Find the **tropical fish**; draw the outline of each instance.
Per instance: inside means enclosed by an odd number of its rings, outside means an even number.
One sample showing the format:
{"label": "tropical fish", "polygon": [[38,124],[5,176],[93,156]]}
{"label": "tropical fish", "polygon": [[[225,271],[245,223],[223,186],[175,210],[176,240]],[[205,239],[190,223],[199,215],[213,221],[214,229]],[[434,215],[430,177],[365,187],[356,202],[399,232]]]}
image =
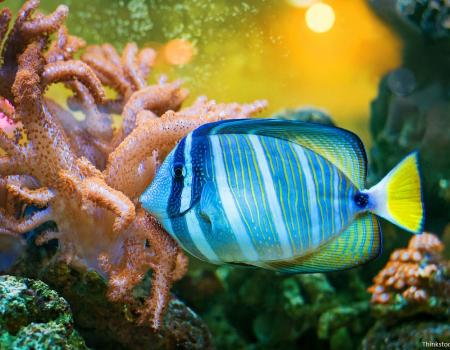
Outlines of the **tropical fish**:
{"label": "tropical fish", "polygon": [[411,232],[420,233],[423,228],[424,214],[417,152],[410,154],[377,184],[366,190],[367,159],[363,144],[355,134],[339,128],[312,123],[272,119],[247,119],[222,121],[201,126],[182,139],[163,162],[153,181],[140,197],[143,208],[155,216],[169,233],[184,249],[197,258],[218,264],[224,263],[256,266],[288,273],[319,272],[346,269],[369,261],[381,254],[382,238],[377,215]]}

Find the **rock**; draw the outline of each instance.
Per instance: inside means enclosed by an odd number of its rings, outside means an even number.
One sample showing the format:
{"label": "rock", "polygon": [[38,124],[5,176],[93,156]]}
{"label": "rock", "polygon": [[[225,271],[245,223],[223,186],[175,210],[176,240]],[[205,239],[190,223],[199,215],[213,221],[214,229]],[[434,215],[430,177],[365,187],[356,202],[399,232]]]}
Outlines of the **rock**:
{"label": "rock", "polygon": [[0,273],[6,272],[14,263],[25,250],[25,244],[24,240],[19,237],[15,236],[0,234]]}
{"label": "rock", "polygon": [[214,330],[215,334],[214,339],[214,343],[217,349],[229,350],[240,349],[245,349],[246,345],[246,341],[242,338],[239,331],[231,324],[226,316],[226,311],[223,306],[219,303],[214,303],[202,316],[204,320],[208,325],[210,329]]}
{"label": "rock", "polygon": [[[205,273],[202,266],[197,268],[202,272],[190,271],[187,278],[197,282],[179,285],[177,293],[184,299],[196,293],[195,285],[211,285],[215,293],[205,292],[202,287],[202,300],[190,297],[193,306],[207,323],[213,335],[214,342],[218,349],[296,349],[300,343],[308,348],[333,347],[348,345],[358,345],[373,322],[368,305],[370,296],[365,291],[366,287],[354,271],[341,272],[336,277],[341,283],[338,289],[325,274],[283,275],[264,270],[223,266],[216,269],[214,273],[216,277],[212,277],[211,272]],[[222,283],[219,288],[217,282]]]}
{"label": "rock", "polygon": [[420,155],[426,212],[426,229],[440,233],[450,220],[450,158],[446,155],[450,145],[450,6],[447,0],[370,0],[369,2],[379,16],[401,35],[404,43],[403,64],[385,76],[380,84],[378,96],[373,102],[371,108],[371,133],[373,137],[373,147],[371,151],[370,183],[374,184],[390,171],[401,159],[414,150],[418,150]]}
{"label": "rock", "polygon": [[[403,323],[394,327],[389,327],[379,322],[374,328],[372,328],[363,341],[362,349],[367,350],[382,350],[395,349],[412,350],[431,347],[431,345],[427,346],[425,342],[431,343],[450,342],[450,324],[446,322],[426,321],[419,322],[415,321]],[[445,348],[437,343],[436,348]]]}
{"label": "rock", "polygon": [[88,349],[84,341],[74,328],[74,323],[69,304],[43,282],[26,278],[20,278],[6,275],[0,277],[0,349],[23,350],[29,349],[38,350],[66,350]]}
{"label": "rock", "polygon": [[[127,304],[109,302],[106,297],[107,284],[104,278],[96,272],[80,266],[68,266],[64,261],[58,261],[52,257],[56,247],[48,246],[36,247],[30,243],[27,248],[27,252],[19,260],[10,271],[11,274],[36,278],[37,276],[63,296],[68,302],[72,309],[76,327],[89,346],[96,349],[211,349],[212,345],[210,333],[203,321],[181,301],[174,297],[170,303],[161,330],[155,333],[148,325],[137,325],[137,315],[132,313]],[[143,291],[149,291],[149,284],[141,289],[137,288],[137,302],[141,303],[144,299]]]}
{"label": "rock", "polygon": [[353,341],[347,328],[343,327],[335,331],[332,336],[330,340],[330,349],[333,350],[347,349],[351,349],[355,348],[355,345]]}
{"label": "rock", "polygon": [[426,36],[436,40],[448,38],[450,37],[450,5],[448,1],[444,0],[399,0],[397,3],[397,9],[398,13],[415,25]]}
{"label": "rock", "polygon": [[273,118],[277,118],[291,120],[319,123],[327,125],[334,125],[334,124],[330,116],[324,111],[320,109],[310,107],[306,108],[294,108],[286,109],[272,115]]}
{"label": "rock", "polygon": [[320,316],[318,326],[318,335],[320,339],[329,339],[337,332],[342,333],[341,329],[345,328],[347,332],[359,333],[366,328],[370,326],[370,318],[364,317],[364,316],[369,314],[369,301],[362,301],[346,306],[339,306],[326,311]]}

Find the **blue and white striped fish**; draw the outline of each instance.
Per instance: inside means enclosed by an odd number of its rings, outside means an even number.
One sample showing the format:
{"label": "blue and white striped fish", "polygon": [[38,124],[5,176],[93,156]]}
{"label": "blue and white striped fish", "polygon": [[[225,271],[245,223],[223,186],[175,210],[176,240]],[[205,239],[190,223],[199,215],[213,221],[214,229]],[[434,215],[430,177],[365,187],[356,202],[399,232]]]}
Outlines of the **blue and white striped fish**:
{"label": "blue and white striped fish", "polygon": [[188,134],[165,159],[153,181],[140,198],[143,207],[157,218],[168,232],[191,254],[200,259],[215,263],[245,264],[292,273],[328,271],[353,267],[375,258],[381,251],[381,234],[376,214],[414,233],[421,232],[423,225],[423,208],[417,158],[417,153],[409,155],[379,183],[365,191],[367,160],[363,145],[358,137],[349,131],[319,124],[270,119],[247,120],[230,120],[204,125]]}

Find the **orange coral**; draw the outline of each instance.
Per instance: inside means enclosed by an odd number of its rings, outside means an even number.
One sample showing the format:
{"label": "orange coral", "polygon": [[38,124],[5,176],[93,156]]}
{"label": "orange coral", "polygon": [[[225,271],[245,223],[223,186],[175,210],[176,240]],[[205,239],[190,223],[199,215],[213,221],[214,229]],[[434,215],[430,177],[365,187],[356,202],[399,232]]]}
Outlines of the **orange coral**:
{"label": "orange coral", "polygon": [[[16,235],[29,231],[48,221],[56,222],[57,232],[47,231],[35,240],[38,245],[56,238],[59,242],[59,257],[76,266],[86,265],[103,270],[109,274],[108,298],[118,301],[132,302],[131,291],[142,279],[149,268],[153,271],[150,297],[141,313],[141,321],[149,322],[156,330],[160,325],[169,299],[171,284],[183,276],[187,268],[187,259],[173,240],[153,218],[139,207],[137,197],[151,181],[158,166],[171,149],[186,133],[204,123],[230,118],[246,118],[258,112],[266,105],[260,101],[248,105],[220,104],[202,97],[192,106],[178,111],[188,93],[177,83],[163,83],[147,86],[147,79],[156,54],[152,49],[139,50],[133,43],[127,45],[121,55],[109,44],[87,47],[80,61],[74,58],[74,53],[85,45],[84,41],[69,35],[63,24],[68,12],[67,6],[60,6],[52,14],[45,16],[36,11],[40,1],[30,0],[23,5],[16,20],[5,41],[2,52],[3,64],[0,69],[0,112],[20,129],[20,135],[11,136],[0,128],[0,146],[7,154],[0,157],[0,233]],[[44,96],[46,89],[52,83],[62,83],[75,94],[68,101],[70,111]],[[11,17],[8,9],[0,11],[0,38],[2,42],[6,35]],[[32,216],[18,219],[15,212],[23,204],[43,208]],[[122,114],[123,123],[117,131],[113,130],[111,112]],[[116,100],[107,100],[103,88],[106,85],[118,91]],[[83,111],[85,120],[75,119],[72,110]],[[56,32],[56,40],[50,44],[49,36]],[[22,133],[27,143],[20,141]]]}
{"label": "orange coral", "polygon": [[450,304],[449,296],[450,294],[450,282],[448,264],[441,255],[443,249],[443,245],[437,236],[429,233],[422,233],[424,234],[414,236],[410,241],[407,249],[397,249],[391,254],[389,262],[373,279],[374,283],[368,290],[372,295],[371,302],[375,305],[398,306],[398,309],[404,309],[410,306],[421,306],[423,307],[415,310],[422,310],[429,307],[431,301],[432,307],[436,306],[437,299],[441,299],[440,303]]}

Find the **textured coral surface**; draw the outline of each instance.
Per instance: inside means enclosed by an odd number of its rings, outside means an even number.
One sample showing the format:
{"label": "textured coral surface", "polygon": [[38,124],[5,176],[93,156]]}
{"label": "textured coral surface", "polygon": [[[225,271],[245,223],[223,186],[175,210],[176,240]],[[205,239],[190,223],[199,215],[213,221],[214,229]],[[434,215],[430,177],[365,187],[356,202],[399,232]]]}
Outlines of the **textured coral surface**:
{"label": "textured coral surface", "polygon": [[398,316],[412,315],[420,313],[443,314],[450,318],[450,264],[442,256],[443,245],[437,236],[427,233],[412,237],[406,249],[397,249],[390,255],[390,259],[386,266],[374,277],[374,285],[368,289],[372,294],[371,300],[375,307],[375,311],[382,314],[392,314]]}
{"label": "textured coral surface", "polygon": [[[9,31],[12,14],[7,8],[0,12],[0,38],[3,42],[2,63],[0,70],[0,107],[2,120],[6,120],[7,128],[0,129],[0,148],[7,152],[0,159],[0,234],[22,235],[48,222],[54,222],[36,238],[36,244],[41,245],[54,239],[58,239],[59,251],[57,258],[74,267],[82,268],[89,266],[107,273],[109,277],[109,300],[127,302],[133,307],[133,289],[143,278],[148,270],[152,270],[151,293],[143,307],[139,307],[140,322],[149,323],[155,329],[159,328],[169,300],[172,283],[183,276],[187,268],[187,259],[177,245],[154,219],[139,207],[137,197],[151,181],[158,166],[177,141],[189,131],[204,123],[230,118],[244,118],[259,112],[266,103],[259,101],[249,105],[219,104],[202,96],[190,107],[180,109],[188,93],[179,82],[169,83],[162,79],[155,85],[147,85],[147,79],[155,58],[155,51],[150,48],[140,49],[133,43],[127,44],[121,54],[110,44],[86,47],[80,57],[76,52],[85,46],[84,40],[69,35],[64,25],[69,9],[63,5],[47,16],[37,10],[39,0],[25,1]],[[74,93],[65,106],[58,104],[45,96],[47,88],[54,83],[62,83]],[[123,121],[117,129],[113,127],[112,114],[119,114]],[[40,209],[29,215],[20,215],[26,206]],[[112,98],[106,98],[104,87],[111,88],[116,95]]]}
{"label": "textured coral surface", "polygon": [[0,349],[20,350],[24,349],[45,350],[43,349],[61,350],[65,349],[76,350],[88,349],[83,340],[74,329],[74,323],[68,303],[44,283],[28,279],[9,276],[0,276]]}

